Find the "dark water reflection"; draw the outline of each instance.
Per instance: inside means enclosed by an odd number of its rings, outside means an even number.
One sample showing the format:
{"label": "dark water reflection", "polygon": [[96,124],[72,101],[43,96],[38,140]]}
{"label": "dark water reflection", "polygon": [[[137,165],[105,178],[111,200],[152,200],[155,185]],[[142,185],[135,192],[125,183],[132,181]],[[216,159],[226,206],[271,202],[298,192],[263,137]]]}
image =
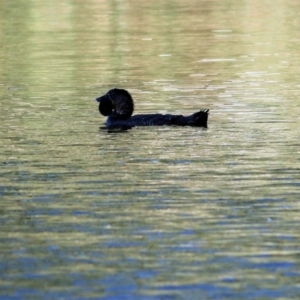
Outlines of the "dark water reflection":
{"label": "dark water reflection", "polygon": [[[45,3],[37,1],[1,1],[0,36],[0,167],[0,225],[0,299],[298,299],[300,295],[299,235],[299,108],[297,100],[299,93],[299,19],[297,2],[176,1],[163,2],[75,1]],[[100,128],[104,122],[93,99],[113,86],[129,88],[136,100],[136,109],[138,113],[158,112],[191,113],[200,108],[210,108],[209,129],[168,127],[136,128],[120,132],[109,132]]]}

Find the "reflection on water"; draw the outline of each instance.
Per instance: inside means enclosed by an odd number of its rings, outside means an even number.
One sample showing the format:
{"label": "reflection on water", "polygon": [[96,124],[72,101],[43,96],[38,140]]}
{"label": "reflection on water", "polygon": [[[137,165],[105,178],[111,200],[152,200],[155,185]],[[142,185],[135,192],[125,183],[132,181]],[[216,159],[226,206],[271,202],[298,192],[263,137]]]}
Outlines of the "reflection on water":
{"label": "reflection on water", "polygon": [[[299,29],[298,6],[292,1],[267,2],[206,1],[130,2],[118,1],[52,2],[47,4],[39,0],[11,2],[0,0],[0,126],[0,182],[1,212],[0,291],[1,299],[253,299],[296,299],[300,297],[299,279],[299,165],[299,109],[297,102],[300,87],[298,78],[299,42],[297,38]],[[94,98],[114,86],[130,89],[135,99],[137,113],[162,112],[189,114],[203,107],[211,110],[208,129],[169,127],[136,128],[120,132],[102,130],[104,118],[100,116]]]}

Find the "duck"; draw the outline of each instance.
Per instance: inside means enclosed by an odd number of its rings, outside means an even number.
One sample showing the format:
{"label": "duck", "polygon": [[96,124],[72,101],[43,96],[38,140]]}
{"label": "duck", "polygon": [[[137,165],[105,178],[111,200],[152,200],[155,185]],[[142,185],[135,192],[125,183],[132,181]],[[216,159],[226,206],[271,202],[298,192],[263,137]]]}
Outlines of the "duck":
{"label": "duck", "polygon": [[130,93],[124,89],[115,88],[109,90],[107,93],[95,99],[99,104],[99,113],[107,117],[105,124],[108,128],[130,128],[138,126],[184,126],[203,127],[207,127],[207,122],[209,113],[209,109],[200,110],[188,116],[168,114],[161,114],[157,113],[153,114],[138,114],[132,116],[134,109],[134,102]]}

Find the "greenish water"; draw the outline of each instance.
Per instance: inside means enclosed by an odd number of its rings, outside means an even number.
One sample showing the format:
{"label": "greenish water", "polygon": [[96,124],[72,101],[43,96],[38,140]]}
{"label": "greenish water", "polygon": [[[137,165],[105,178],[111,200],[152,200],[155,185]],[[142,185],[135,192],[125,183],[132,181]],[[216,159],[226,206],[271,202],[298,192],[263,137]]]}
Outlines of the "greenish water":
{"label": "greenish water", "polygon": [[[300,9],[296,1],[151,1],[25,1],[0,0],[0,243],[0,299],[249,299],[298,299],[300,295],[300,244],[299,221],[300,199],[299,102],[300,86],[299,63],[300,58],[299,17]],[[94,99],[114,86],[129,89],[135,99],[137,113],[174,113],[189,114],[203,108],[211,110],[208,129],[169,127],[134,128],[128,131],[110,133],[101,129],[105,120],[99,113]]]}

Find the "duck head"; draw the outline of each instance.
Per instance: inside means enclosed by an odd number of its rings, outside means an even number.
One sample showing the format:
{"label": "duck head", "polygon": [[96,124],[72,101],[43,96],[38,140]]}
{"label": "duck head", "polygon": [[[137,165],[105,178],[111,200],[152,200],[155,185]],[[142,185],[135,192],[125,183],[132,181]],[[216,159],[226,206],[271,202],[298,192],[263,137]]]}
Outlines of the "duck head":
{"label": "duck head", "polygon": [[123,119],[125,119],[129,118],[132,114],[134,110],[134,103],[132,98],[129,92],[123,89],[119,89],[115,88],[108,91],[106,94],[95,99],[99,104],[99,111],[102,115],[106,116],[110,116],[112,114],[119,117]]}

